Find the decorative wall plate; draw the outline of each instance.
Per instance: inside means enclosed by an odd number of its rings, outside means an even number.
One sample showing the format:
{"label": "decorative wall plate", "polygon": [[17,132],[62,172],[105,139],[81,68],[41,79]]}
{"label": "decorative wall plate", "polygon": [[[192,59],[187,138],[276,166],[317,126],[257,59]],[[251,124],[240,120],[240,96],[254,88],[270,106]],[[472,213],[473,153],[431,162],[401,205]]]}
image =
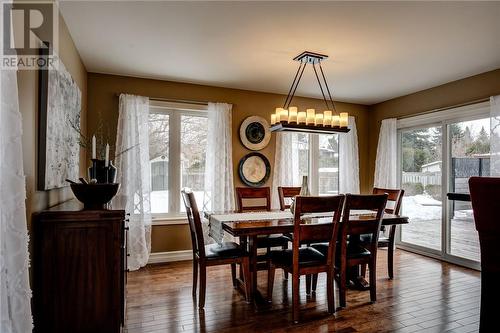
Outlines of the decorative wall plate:
{"label": "decorative wall plate", "polygon": [[250,116],[245,119],[242,123],[240,127],[240,138],[242,142],[245,147],[251,150],[260,150],[264,148],[268,145],[271,138],[271,133],[269,128],[269,124],[264,118],[257,116]]}
{"label": "decorative wall plate", "polygon": [[263,185],[269,178],[271,169],[269,161],[265,156],[260,153],[254,152],[246,155],[240,160],[239,165],[239,175],[242,182],[249,186],[254,187],[258,187]]}

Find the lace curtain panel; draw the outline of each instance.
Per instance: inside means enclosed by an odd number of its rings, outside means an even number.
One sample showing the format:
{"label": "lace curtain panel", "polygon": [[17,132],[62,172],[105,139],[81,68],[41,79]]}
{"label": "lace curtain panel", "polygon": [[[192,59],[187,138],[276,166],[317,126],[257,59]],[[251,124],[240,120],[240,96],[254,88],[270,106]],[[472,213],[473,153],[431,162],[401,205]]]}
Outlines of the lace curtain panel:
{"label": "lace curtain panel", "polygon": [[203,207],[205,211],[226,211],[235,209],[233,174],[232,151],[232,105],[224,103],[208,103],[208,133],[206,154],[205,177],[205,189]]}
{"label": "lace curtain panel", "polygon": [[343,134],[339,134],[339,192],[343,193],[360,194],[359,171],[359,161],[358,142],[356,122],[354,117],[350,116],[348,120],[348,126],[351,130],[350,132]]}
{"label": "lace curtain panel", "polygon": [[490,147],[491,158],[490,165],[490,175],[494,177],[500,177],[500,95],[490,97],[490,142],[491,140]]}
{"label": "lace curtain panel", "polygon": [[394,118],[382,120],[379,134],[374,179],[374,186],[384,188],[397,188],[397,119]]}
{"label": "lace curtain panel", "polygon": [[275,158],[272,187],[272,201],[271,205],[273,209],[279,209],[280,207],[277,189],[278,186],[301,186],[301,176],[299,173],[299,162],[298,139],[298,135],[294,133],[276,132],[276,143]]}
{"label": "lace curtain panel", "polygon": [[22,120],[18,104],[17,75],[15,70],[0,70],[0,195],[1,199],[0,204],[0,333],[22,333],[31,332],[33,328],[30,303],[31,295],[28,272],[29,266],[28,240],[25,203],[26,195],[22,148]]}
{"label": "lace curtain panel", "polygon": [[149,101],[148,97],[121,94],[119,100],[119,114],[116,144],[116,154],[117,182],[122,185],[113,203],[113,207],[123,209],[130,214],[129,220],[128,243],[129,256],[128,261],[128,269],[135,270],[146,265],[148,261],[151,248],[151,208],[150,195],[151,191],[149,153],[149,134],[148,130],[149,118]]}

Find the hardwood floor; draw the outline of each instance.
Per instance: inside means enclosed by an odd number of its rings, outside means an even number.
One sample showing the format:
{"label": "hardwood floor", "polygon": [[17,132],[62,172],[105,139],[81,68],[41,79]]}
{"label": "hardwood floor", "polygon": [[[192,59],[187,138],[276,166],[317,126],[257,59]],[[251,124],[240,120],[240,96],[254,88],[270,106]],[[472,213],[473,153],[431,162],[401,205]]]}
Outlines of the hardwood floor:
{"label": "hardwood floor", "polygon": [[[369,292],[348,291],[346,308],[338,311],[333,317],[326,313],[326,301],[325,274],[320,274],[316,296],[305,297],[305,285],[301,285],[301,324],[294,325],[291,320],[291,281],[283,281],[281,270],[277,270],[272,304],[266,309],[255,311],[232,286],[230,267],[215,267],[208,269],[206,306],[204,312],[199,312],[191,296],[192,266],[191,261],[153,265],[128,274],[127,321],[125,333],[186,332],[340,332],[344,333],[353,332],[477,332],[479,323],[480,281],[478,272],[396,249],[394,268],[395,279],[390,281],[387,277],[386,262],[386,250],[379,250],[377,291],[378,301],[374,304],[369,304]],[[259,273],[259,290],[266,293],[266,272]],[[336,304],[338,307],[338,290],[336,290]]]}

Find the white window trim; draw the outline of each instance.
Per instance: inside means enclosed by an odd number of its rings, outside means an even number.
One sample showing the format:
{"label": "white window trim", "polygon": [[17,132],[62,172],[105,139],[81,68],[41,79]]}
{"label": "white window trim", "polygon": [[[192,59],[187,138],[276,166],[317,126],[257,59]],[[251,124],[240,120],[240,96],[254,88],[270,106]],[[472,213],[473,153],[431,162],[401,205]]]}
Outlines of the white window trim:
{"label": "white window trim", "polygon": [[[308,176],[311,195],[319,195],[319,161],[320,153],[319,138],[319,134],[309,134],[308,146],[309,150],[308,159],[309,157],[309,163]],[[337,192],[339,189],[339,178],[338,176],[337,185]],[[339,143],[337,134],[337,136],[337,146]]]}
{"label": "white window trim", "polygon": [[[169,213],[152,213],[153,225],[168,225],[183,224],[187,223],[185,213],[180,212],[181,204],[180,196],[181,184],[180,169],[181,143],[180,134],[181,136],[180,126],[181,116],[185,115],[198,116],[208,116],[208,104],[181,102],[150,100],[150,113],[163,114],[169,115],[169,150],[168,173],[169,180],[168,183],[169,198],[168,202],[169,206],[168,209]],[[170,128],[179,129],[173,131]],[[178,192],[180,195],[173,195]]]}

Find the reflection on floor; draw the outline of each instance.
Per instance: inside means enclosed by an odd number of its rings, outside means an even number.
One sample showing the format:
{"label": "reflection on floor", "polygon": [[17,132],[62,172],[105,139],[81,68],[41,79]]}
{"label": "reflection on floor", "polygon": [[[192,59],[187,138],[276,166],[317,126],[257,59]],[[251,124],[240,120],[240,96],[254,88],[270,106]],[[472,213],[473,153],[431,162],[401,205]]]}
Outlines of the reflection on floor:
{"label": "reflection on floor", "polygon": [[[379,251],[377,289],[378,301],[374,304],[369,304],[369,292],[348,291],[347,308],[340,310],[332,317],[326,313],[326,300],[325,277],[320,275],[316,296],[306,298],[304,285],[301,289],[301,324],[293,325],[291,321],[291,283],[281,279],[281,274],[277,271],[272,305],[266,310],[255,311],[252,305],[246,304],[238,292],[231,287],[231,276],[229,266],[209,268],[207,280],[207,303],[203,313],[197,310],[191,297],[192,265],[190,261],[147,266],[139,271],[128,273],[127,320],[126,333],[179,332],[327,332],[474,332],[478,331],[480,292],[479,272],[470,270],[400,250],[395,251],[395,280],[388,280],[386,269],[386,250]],[[266,293],[266,272],[259,272],[259,290]]]}

